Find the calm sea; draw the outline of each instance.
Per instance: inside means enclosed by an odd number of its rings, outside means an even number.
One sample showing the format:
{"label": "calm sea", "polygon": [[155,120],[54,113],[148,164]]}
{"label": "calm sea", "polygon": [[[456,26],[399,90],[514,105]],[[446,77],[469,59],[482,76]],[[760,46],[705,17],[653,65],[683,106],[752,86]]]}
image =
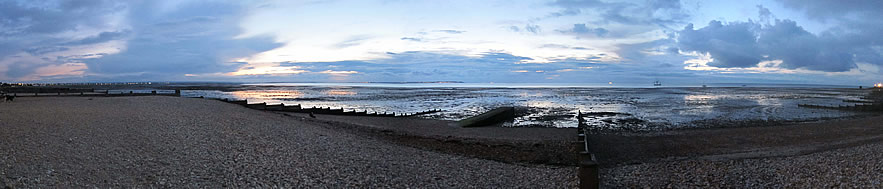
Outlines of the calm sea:
{"label": "calm sea", "polygon": [[800,104],[835,105],[855,105],[868,91],[840,86],[830,86],[735,84],[709,84],[705,86],[669,86],[659,87],[634,85],[586,84],[510,84],[488,83],[414,83],[402,84],[380,83],[258,83],[246,84],[232,91],[206,90],[183,90],[183,96],[195,97],[202,96],[214,98],[246,99],[251,103],[265,102],[270,103],[299,104],[304,107],[327,107],[374,112],[410,113],[440,108],[445,111],[422,116],[428,118],[454,120],[466,118],[500,106],[515,106],[520,114],[513,122],[503,125],[517,127],[576,127],[576,112],[590,113],[588,121],[599,128],[639,130],[666,128],[703,127],[736,123],[796,122],[848,117],[862,115],[855,112],[797,107]]}

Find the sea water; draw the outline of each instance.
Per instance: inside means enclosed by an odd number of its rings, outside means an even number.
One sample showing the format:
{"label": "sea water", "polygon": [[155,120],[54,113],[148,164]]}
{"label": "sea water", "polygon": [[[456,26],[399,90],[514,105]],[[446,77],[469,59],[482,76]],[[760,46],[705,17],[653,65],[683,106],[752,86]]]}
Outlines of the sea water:
{"label": "sea water", "polygon": [[637,130],[663,128],[704,127],[734,123],[785,122],[811,121],[863,115],[857,112],[799,107],[798,104],[832,105],[854,105],[869,91],[834,86],[772,85],[718,84],[704,86],[670,86],[666,87],[574,84],[422,83],[257,83],[244,85],[228,90],[184,90],[181,96],[238,99],[253,103],[266,102],[270,104],[283,103],[287,105],[299,104],[303,107],[326,107],[382,113],[411,113],[435,109],[444,111],[420,116],[434,119],[457,120],[473,116],[498,107],[513,106],[518,110],[518,117],[503,125],[510,127],[576,127],[576,112],[587,113],[586,119],[594,126],[611,129],[622,129]]}

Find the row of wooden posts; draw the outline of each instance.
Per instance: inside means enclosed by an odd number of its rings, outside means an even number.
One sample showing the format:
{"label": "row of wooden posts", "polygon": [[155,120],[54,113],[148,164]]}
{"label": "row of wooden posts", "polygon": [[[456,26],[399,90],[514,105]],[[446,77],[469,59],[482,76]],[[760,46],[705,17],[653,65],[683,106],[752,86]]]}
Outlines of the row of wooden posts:
{"label": "row of wooden posts", "polygon": [[849,105],[844,106],[842,105],[833,106],[831,105],[824,105],[802,104],[798,104],[798,107],[810,108],[823,109],[847,110],[856,111],[883,111],[883,104],[869,104]]}
{"label": "row of wooden posts", "polygon": [[807,104],[798,104],[798,107],[808,108],[825,109],[843,110],[852,111],[869,111],[878,112],[883,111],[883,103],[880,102],[883,101],[883,91],[879,88],[874,88],[872,92],[860,100],[842,100],[842,102],[847,103],[859,103],[854,105],[829,105]]}
{"label": "row of wooden posts", "polygon": [[[242,105],[254,109],[277,111],[295,112],[321,114],[341,115],[362,116],[395,117],[407,117],[434,113],[441,112],[441,109],[434,109],[426,111],[411,113],[381,112],[374,112],[351,110],[353,111],[346,111],[342,108],[337,109],[333,109],[329,107],[317,107],[305,108],[298,104],[289,106],[284,104],[275,104],[259,103],[251,104],[244,100],[216,99],[222,101]],[[149,96],[159,95],[176,96],[181,96],[181,91],[176,89],[174,93],[159,93],[155,90],[151,91],[151,93],[136,93],[133,91],[128,91],[128,93],[122,91],[118,93],[112,93],[108,90],[104,90],[103,92],[97,92],[93,89],[90,93],[81,92],[72,94],[68,93],[57,92],[56,95],[41,95],[38,93],[33,93],[33,96],[29,95],[21,95],[34,97],[41,96]],[[20,96],[19,93],[13,93],[9,96]],[[8,94],[0,94],[1,95],[10,95]]]}
{"label": "row of wooden posts", "polygon": [[577,115],[578,125],[577,133],[578,137],[577,146],[579,153],[579,170],[578,174],[579,180],[579,187],[582,189],[591,189],[600,188],[600,179],[599,164],[591,150],[589,143],[589,127],[586,123],[584,116],[579,110]]}
{"label": "row of wooden posts", "polygon": [[401,113],[397,114],[396,112],[377,112],[359,111],[355,110],[347,111],[342,108],[335,109],[328,107],[315,107],[315,106],[308,108],[303,107],[299,104],[291,105],[286,105],[282,103],[278,104],[267,104],[266,102],[258,103],[250,103],[246,100],[215,99],[225,102],[242,105],[249,108],[263,110],[277,111],[321,114],[338,115],[361,116],[393,117],[407,117],[441,112],[441,109],[435,109],[413,113]]}

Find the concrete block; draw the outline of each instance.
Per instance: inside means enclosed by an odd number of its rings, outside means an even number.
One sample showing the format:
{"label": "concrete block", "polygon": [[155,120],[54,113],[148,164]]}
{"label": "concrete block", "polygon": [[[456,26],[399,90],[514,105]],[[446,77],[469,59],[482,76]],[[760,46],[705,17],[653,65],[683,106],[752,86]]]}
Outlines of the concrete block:
{"label": "concrete block", "polygon": [[515,111],[514,107],[500,107],[476,116],[461,120],[456,123],[459,127],[473,127],[484,126],[493,124],[513,119],[515,116]]}

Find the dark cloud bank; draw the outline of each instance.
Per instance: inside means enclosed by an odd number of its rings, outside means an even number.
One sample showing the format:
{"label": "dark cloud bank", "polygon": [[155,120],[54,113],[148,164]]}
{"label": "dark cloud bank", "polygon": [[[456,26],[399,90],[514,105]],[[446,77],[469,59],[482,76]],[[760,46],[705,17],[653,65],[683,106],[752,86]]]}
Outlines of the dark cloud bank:
{"label": "dark cloud bank", "polygon": [[150,73],[154,74],[145,76],[135,75],[139,78],[159,79],[180,77],[186,74],[195,74],[225,72],[236,71],[242,63],[228,62],[229,59],[246,56],[278,47],[282,45],[274,42],[271,38],[265,37],[242,39],[234,39],[240,32],[238,25],[238,18],[243,12],[242,7],[236,4],[202,2],[182,4],[173,11],[158,15],[149,7],[158,6],[150,3],[130,4],[133,8],[129,16],[135,35],[129,40],[127,49],[123,52],[85,61],[89,67],[90,73],[109,74],[132,73]]}
{"label": "dark cloud bank", "polygon": [[[182,78],[184,74],[197,74],[235,71],[242,63],[228,62],[231,58],[246,56],[282,46],[269,37],[261,37],[242,39],[234,38],[240,33],[239,20],[245,13],[246,8],[236,2],[188,2],[178,3],[175,8],[164,7],[160,1],[107,1],[97,0],[83,1],[67,0],[42,2],[34,1],[18,1],[0,0],[0,57],[6,57],[22,51],[37,57],[43,56],[44,62],[20,62],[11,64],[5,75],[11,79],[30,75],[39,67],[69,63],[85,63],[88,67],[86,80],[165,80]],[[81,55],[74,55],[67,57],[44,57],[47,53],[71,50],[89,45],[109,42],[116,40],[125,41],[126,46],[121,52],[102,56],[98,58]],[[64,32],[81,32],[82,28],[98,28],[111,29],[88,37],[76,39],[55,37]],[[106,21],[108,16],[122,13],[127,21],[126,29],[113,29],[121,27],[109,25]]]}
{"label": "dark cloud bank", "polygon": [[[872,9],[862,7],[881,3],[877,1],[870,2],[850,1],[784,1],[785,5],[804,11],[808,15],[821,21],[836,22],[838,26],[817,34],[810,33],[790,19],[771,19],[772,14],[768,9],[758,6],[760,21],[733,22],[727,23],[712,21],[705,27],[697,29],[691,23],[678,32],[677,45],[682,51],[693,51],[710,54],[715,60],[708,65],[725,68],[741,68],[757,66],[759,62],[767,60],[782,60],[781,68],[794,69],[803,69],[830,72],[845,72],[857,67],[856,63],[861,62],[879,65],[883,62],[880,49],[881,41],[879,35],[883,30],[883,22],[879,19],[883,14],[883,9]],[[841,10],[834,13],[830,10]]]}
{"label": "dark cloud bank", "polygon": [[882,52],[883,38],[879,37],[883,30],[883,2],[870,0],[846,1],[823,0],[819,1],[780,0],[786,7],[803,12],[810,18],[823,22],[832,23],[834,27],[818,33],[810,33],[793,20],[785,19],[776,19],[774,14],[758,4],[758,20],[728,22],[712,21],[705,27],[695,29],[694,24],[684,22],[691,17],[678,0],[668,0],[648,1],[644,3],[620,2],[609,2],[597,0],[556,0],[551,5],[562,7],[561,11],[552,14],[551,17],[578,15],[589,12],[597,14],[600,21],[574,24],[572,28],[557,31],[578,36],[605,37],[626,37],[632,31],[611,31],[600,26],[611,23],[636,26],[648,25],[665,30],[672,31],[671,38],[637,44],[621,45],[618,53],[628,60],[640,62],[658,62],[657,60],[678,60],[678,58],[658,56],[650,56],[640,53],[649,49],[661,52],[668,56],[678,56],[677,51],[708,53],[715,60],[708,65],[723,68],[741,68],[756,67],[761,61],[782,60],[779,68],[792,69],[802,69],[829,72],[844,72],[857,68],[857,63],[883,64]]}
{"label": "dark cloud bank", "polygon": [[856,66],[852,55],[863,47],[850,44],[841,44],[840,37],[827,33],[818,36],[808,32],[791,20],[776,20],[774,24],[766,25],[753,22],[736,22],[724,24],[719,21],[711,21],[707,27],[699,29],[694,29],[692,23],[679,32],[678,41],[678,47],[685,51],[693,51],[710,54],[715,60],[708,65],[723,68],[738,68],[755,67],[760,62],[766,60],[782,60],[780,67],[790,69],[804,68],[810,70],[837,72],[848,71]]}

